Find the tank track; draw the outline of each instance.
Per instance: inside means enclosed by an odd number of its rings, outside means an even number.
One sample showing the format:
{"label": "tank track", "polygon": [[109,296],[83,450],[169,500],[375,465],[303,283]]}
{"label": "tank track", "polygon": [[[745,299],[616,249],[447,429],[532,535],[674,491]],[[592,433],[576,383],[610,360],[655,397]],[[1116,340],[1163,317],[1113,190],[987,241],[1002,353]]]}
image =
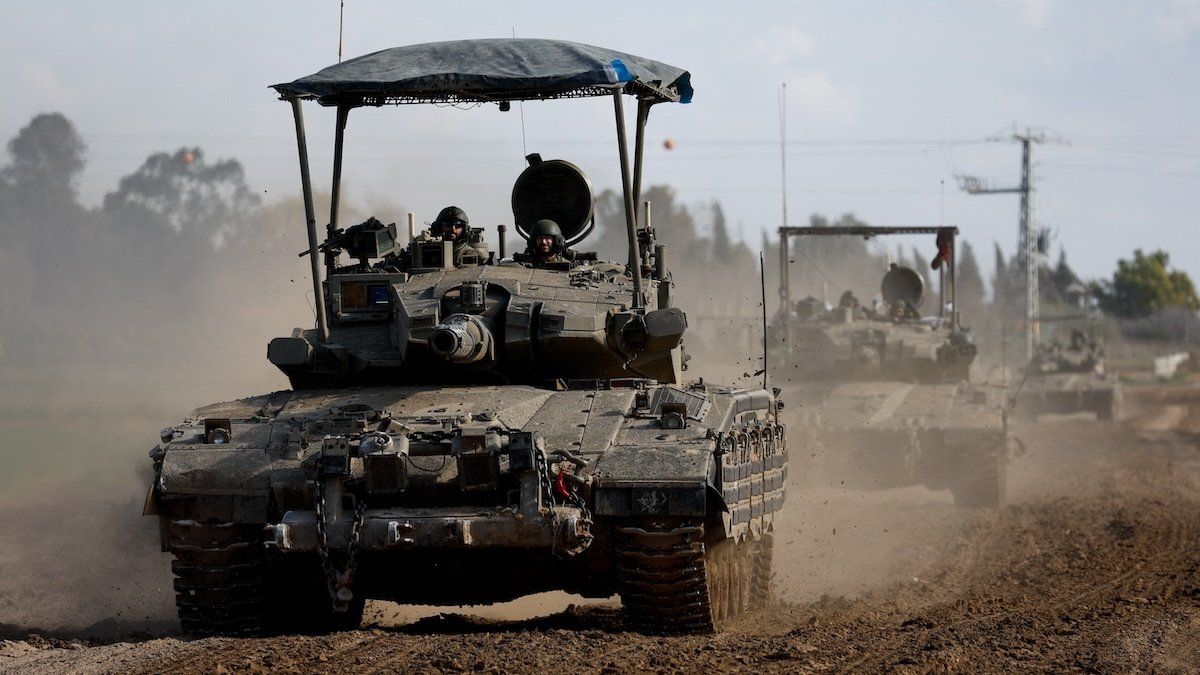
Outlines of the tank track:
{"label": "tank track", "polygon": [[266,624],[265,560],[260,527],[233,523],[202,523],[192,520],[170,520],[168,527],[169,540],[168,549],[174,556],[172,563],[176,601],[181,627],[185,633],[197,635],[245,635],[260,633]]}
{"label": "tank track", "polygon": [[769,536],[758,542],[738,544],[730,539],[709,546],[704,543],[704,528],[701,524],[687,523],[672,525],[646,523],[616,527],[617,580],[628,623],[637,631],[661,634],[711,633],[723,622],[749,610],[765,606],[771,602],[771,542]]}
{"label": "tank track", "polygon": [[319,633],[356,628],[361,621],[366,601],[357,593],[348,612],[338,613],[333,610],[317,560],[301,556],[285,560],[270,560],[262,543],[262,526],[253,524],[206,523],[179,518],[168,523],[169,549],[174,556],[172,563],[177,609],[182,632],[193,635],[251,635],[281,631]]}
{"label": "tank track", "polygon": [[636,630],[654,633],[709,633],[715,631],[715,619],[710,599],[703,525],[686,523],[675,526],[648,522],[641,526],[618,527],[616,540],[617,574],[620,593],[628,621]]}

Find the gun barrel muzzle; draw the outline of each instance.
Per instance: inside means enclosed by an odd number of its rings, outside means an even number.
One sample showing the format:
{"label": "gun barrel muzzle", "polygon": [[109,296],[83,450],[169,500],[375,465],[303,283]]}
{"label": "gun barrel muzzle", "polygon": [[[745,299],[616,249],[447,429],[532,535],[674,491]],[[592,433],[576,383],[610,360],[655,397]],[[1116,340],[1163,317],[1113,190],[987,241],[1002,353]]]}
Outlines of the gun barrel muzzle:
{"label": "gun barrel muzzle", "polygon": [[436,326],[428,339],[428,344],[431,351],[448,362],[465,364],[478,362],[488,357],[491,353],[492,339],[491,331],[481,320],[474,316],[462,314],[454,314]]}

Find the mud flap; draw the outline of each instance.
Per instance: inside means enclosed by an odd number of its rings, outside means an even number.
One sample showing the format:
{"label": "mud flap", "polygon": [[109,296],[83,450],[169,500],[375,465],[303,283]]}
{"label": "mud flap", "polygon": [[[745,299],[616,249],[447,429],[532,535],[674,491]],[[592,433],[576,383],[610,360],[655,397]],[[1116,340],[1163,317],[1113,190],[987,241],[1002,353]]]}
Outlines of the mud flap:
{"label": "mud flap", "polygon": [[158,481],[156,479],[150,487],[145,498],[142,515],[145,516],[155,516],[160,515],[160,507],[161,505],[157,485]]}

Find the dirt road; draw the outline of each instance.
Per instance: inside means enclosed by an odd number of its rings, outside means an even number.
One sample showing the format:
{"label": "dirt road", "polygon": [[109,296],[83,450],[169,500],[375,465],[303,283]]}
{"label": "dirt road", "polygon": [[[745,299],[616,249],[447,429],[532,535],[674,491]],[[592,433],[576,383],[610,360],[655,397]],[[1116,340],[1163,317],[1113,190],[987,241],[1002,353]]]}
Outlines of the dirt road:
{"label": "dirt road", "polygon": [[[481,670],[513,672],[644,671],[1008,671],[1015,670],[1200,672],[1200,435],[1200,388],[1159,388],[1131,394],[1131,413],[1119,424],[1067,418],[1016,428],[1028,451],[1013,464],[1012,505],[998,511],[963,512],[951,506],[948,496],[916,489],[867,494],[818,489],[791,495],[786,524],[781,529],[776,581],[783,603],[776,608],[742,617],[717,636],[662,638],[626,633],[614,603],[562,607],[568,600],[542,598],[549,616],[516,620],[496,618],[529,609],[527,604],[493,610],[488,619],[470,611],[415,620],[407,610],[376,604],[368,629],[333,636],[189,640],[162,633],[161,607],[146,608],[144,619],[106,628],[119,634],[97,641],[72,639],[102,630],[94,626],[45,632],[55,624],[14,621],[13,597],[29,602],[11,579],[0,586],[0,639],[0,671],[56,672],[364,672]],[[162,579],[125,579],[130,598]],[[7,555],[5,567],[28,565],[20,555]]]}

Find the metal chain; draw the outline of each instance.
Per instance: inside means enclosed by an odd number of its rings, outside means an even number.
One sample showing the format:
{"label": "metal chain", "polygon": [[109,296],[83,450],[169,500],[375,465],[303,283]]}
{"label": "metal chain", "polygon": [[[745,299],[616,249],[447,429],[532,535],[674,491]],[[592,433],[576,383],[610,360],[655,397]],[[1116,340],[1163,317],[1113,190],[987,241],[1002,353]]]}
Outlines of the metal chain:
{"label": "metal chain", "polygon": [[331,561],[329,554],[326,520],[325,516],[326,504],[323,483],[319,478],[315,482],[315,506],[318,540],[317,552],[326,578],[328,592],[332,600],[337,601],[338,591],[342,588],[350,589],[357,566],[357,557],[362,527],[365,521],[365,502],[355,499],[355,517],[351,530],[347,551],[347,562],[344,568],[340,569]]}
{"label": "metal chain", "polygon": [[332,593],[332,588],[334,579],[331,574],[332,568],[328,553],[328,544],[325,517],[325,507],[326,503],[324,494],[323,483],[319,478],[314,481],[315,491],[315,506],[318,541],[317,551],[324,571]]}
{"label": "metal chain", "polygon": [[361,530],[365,520],[365,501],[356,498],[355,503],[355,519],[351,531],[350,539],[348,545],[348,554],[347,563],[342,573],[348,587],[352,580],[357,563],[357,556],[360,549],[359,544],[361,534]]}
{"label": "metal chain", "polygon": [[549,469],[545,455],[543,451],[535,446],[534,448],[535,460],[535,469],[539,475],[539,485],[545,496],[549,506],[553,506],[554,500],[554,494],[549,475]]}

